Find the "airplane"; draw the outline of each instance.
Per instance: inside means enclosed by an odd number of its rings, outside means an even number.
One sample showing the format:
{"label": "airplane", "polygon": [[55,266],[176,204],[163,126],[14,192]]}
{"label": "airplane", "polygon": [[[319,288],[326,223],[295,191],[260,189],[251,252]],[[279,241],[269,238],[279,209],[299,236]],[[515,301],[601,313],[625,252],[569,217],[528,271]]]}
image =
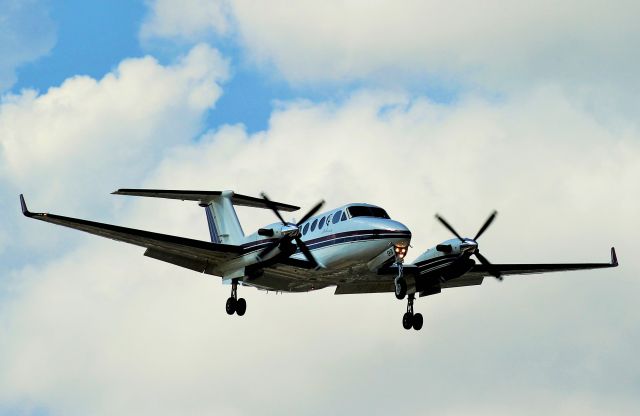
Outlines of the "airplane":
{"label": "airplane", "polygon": [[[231,294],[225,305],[227,314],[243,316],[247,307],[245,299],[238,297],[238,285],[269,291],[282,292],[305,292],[336,286],[335,295],[393,292],[398,300],[407,299],[407,307],[402,319],[404,329],[420,330],[424,324],[422,314],[413,312],[414,298],[438,294],[444,289],[482,284],[485,277],[492,276],[500,280],[505,276],[616,267],[618,263],[615,248],[611,247],[611,260],[607,263],[522,264],[493,264],[479,251],[478,240],[496,218],[497,212],[491,214],[473,238],[462,237],[443,217],[436,215],[436,219],[455,236],[427,250],[410,263],[403,262],[409,250],[412,233],[404,224],[392,219],[382,207],[364,203],[351,203],[320,213],[325,201],[318,202],[297,223],[286,221],[280,212],[291,212],[299,210],[298,206],[273,201],[263,193],[260,198],[238,194],[231,191],[160,190],[156,189],[119,189],[111,194],[193,201],[204,207],[211,241],[204,241],[46,213],[29,212],[22,193],[20,199],[22,212],[27,217],[79,230],[103,237],[145,247],[145,256],[198,272],[221,277],[223,282],[231,285]],[[235,205],[272,210],[279,221],[265,226],[246,236],[235,212]]]}

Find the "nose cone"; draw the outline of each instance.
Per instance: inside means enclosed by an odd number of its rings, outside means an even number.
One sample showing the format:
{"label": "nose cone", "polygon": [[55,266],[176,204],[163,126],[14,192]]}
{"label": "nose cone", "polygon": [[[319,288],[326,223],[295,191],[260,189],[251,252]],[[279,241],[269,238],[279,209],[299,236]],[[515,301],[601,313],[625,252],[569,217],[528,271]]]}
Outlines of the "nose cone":
{"label": "nose cone", "polygon": [[395,231],[405,233],[409,235],[411,235],[410,230],[403,224],[397,221],[388,219],[381,224],[383,226],[380,228],[390,231]]}
{"label": "nose cone", "polygon": [[371,230],[373,233],[393,240],[395,244],[404,246],[409,244],[411,237],[411,232],[405,225],[397,221],[383,218],[362,217],[354,219],[359,223],[359,228]]}
{"label": "nose cone", "polygon": [[409,229],[403,224],[397,221],[389,219],[381,218],[361,217],[363,218],[356,218],[355,220],[361,223],[361,226],[375,230],[388,231],[394,231],[400,233],[406,233],[411,234]]}
{"label": "nose cone", "polygon": [[461,243],[460,246],[460,251],[462,252],[466,252],[473,253],[478,249],[478,245],[476,241],[468,239],[466,239],[465,242]]}

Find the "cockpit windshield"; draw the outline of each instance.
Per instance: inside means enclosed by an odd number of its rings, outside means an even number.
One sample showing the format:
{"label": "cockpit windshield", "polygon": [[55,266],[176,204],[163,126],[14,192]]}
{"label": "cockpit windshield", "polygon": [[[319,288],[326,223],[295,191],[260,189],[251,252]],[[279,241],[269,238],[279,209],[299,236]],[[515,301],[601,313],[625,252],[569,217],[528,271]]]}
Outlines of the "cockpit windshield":
{"label": "cockpit windshield", "polygon": [[384,209],[378,207],[362,206],[349,206],[348,210],[351,217],[372,217],[389,219],[390,218]]}

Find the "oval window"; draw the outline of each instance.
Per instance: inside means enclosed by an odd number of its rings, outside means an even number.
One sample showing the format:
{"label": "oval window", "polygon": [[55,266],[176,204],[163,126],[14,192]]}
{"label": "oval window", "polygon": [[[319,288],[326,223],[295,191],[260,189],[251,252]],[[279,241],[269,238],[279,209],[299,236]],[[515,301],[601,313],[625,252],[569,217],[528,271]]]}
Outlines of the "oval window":
{"label": "oval window", "polygon": [[303,235],[307,235],[306,234],[308,231],[309,227],[309,223],[307,222],[304,227],[303,230]]}
{"label": "oval window", "polygon": [[323,216],[320,221],[318,229],[319,228],[320,230],[324,226],[326,217]]}
{"label": "oval window", "polygon": [[313,231],[315,230],[318,220],[316,219],[312,222],[311,227],[311,229],[309,230]]}
{"label": "oval window", "polygon": [[333,221],[332,221],[334,225],[340,221],[340,211],[339,211],[335,213],[333,217]]}

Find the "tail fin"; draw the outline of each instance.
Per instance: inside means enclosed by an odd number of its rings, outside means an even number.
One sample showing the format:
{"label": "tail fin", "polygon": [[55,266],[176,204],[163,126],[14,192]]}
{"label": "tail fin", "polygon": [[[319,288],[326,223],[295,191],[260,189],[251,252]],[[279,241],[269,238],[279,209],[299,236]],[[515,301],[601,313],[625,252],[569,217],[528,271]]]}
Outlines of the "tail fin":
{"label": "tail fin", "polygon": [[[233,205],[246,206],[260,208],[268,208],[263,199],[237,194],[232,191],[195,191],[173,190],[131,189],[119,189],[112,194],[187,200],[198,201],[200,206],[205,207],[208,225],[212,242],[227,244],[240,244],[244,238],[244,234]],[[282,211],[296,211],[300,207],[282,203],[274,202],[278,209]]]}
{"label": "tail fin", "polygon": [[229,193],[225,192],[218,196],[213,197],[209,202],[201,202],[200,205],[205,207],[209,229],[211,236],[212,242],[216,243],[233,244],[240,244],[245,236],[236,213],[232,200],[233,193],[230,190]]}

